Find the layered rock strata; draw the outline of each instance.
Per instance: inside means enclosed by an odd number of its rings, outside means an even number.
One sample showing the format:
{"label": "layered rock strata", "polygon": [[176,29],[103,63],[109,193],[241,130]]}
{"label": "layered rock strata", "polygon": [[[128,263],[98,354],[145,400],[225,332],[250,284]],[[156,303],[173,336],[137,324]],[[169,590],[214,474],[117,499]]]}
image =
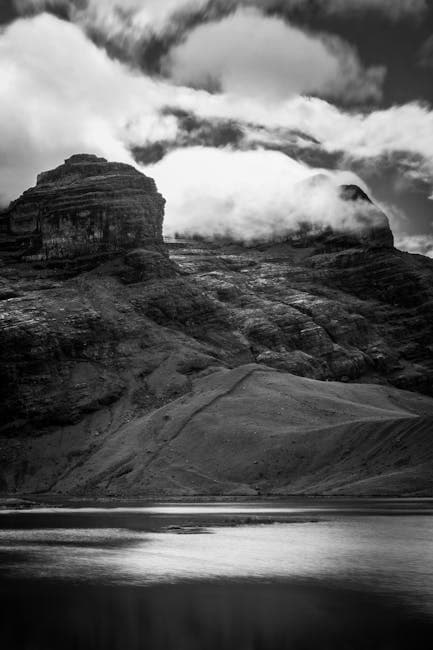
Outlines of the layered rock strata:
{"label": "layered rock strata", "polygon": [[153,179],[146,177],[131,166],[120,163],[110,163],[93,155],[79,154],[71,157],[56,169],[39,174],[36,186],[26,191],[20,198],[13,202],[0,218],[0,252],[11,251],[21,260],[32,261],[62,260],[85,256],[89,256],[135,248],[162,245],[162,227],[164,208],[164,199],[157,191]]}

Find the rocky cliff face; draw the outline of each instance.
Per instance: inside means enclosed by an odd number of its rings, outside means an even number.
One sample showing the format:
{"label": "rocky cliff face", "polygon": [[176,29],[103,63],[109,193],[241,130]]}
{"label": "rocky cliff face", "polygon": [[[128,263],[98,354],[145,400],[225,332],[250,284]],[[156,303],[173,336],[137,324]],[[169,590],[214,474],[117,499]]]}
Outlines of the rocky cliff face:
{"label": "rocky cliff face", "polygon": [[153,179],[148,178],[129,165],[118,163],[109,163],[104,159],[91,155],[79,154],[71,157],[56,169],[39,174],[36,186],[27,191],[7,209],[0,219],[0,250],[9,250],[22,260],[34,261],[63,260],[108,253],[132,248],[161,246],[164,200],[157,192]]}
{"label": "rocky cliff face", "polygon": [[[433,395],[433,261],[394,250],[387,221],[373,230],[367,225],[354,240],[332,233],[250,248],[231,243],[174,240],[165,247],[161,234],[163,202],[152,181],[128,166],[80,155],[40,177],[37,185],[12,204],[2,219],[4,232],[0,252],[0,340],[1,368],[0,491],[49,492],[72,494],[159,494],[286,493],[311,490],[368,493],[431,493],[432,458],[423,452],[426,466],[414,477],[422,463],[419,446],[429,447],[429,433],[433,428],[431,400],[401,393],[390,385]],[[351,436],[339,482],[332,480],[333,453],[340,445],[335,438],[318,470],[319,444],[295,447],[286,469],[260,462],[263,455],[289,453],[288,440],[272,446],[265,434],[283,436],[285,426],[294,432],[306,403],[312,410],[302,426],[324,437],[332,431],[318,422],[334,412],[331,428],[348,426],[364,440],[362,459],[357,450],[357,436]],[[214,420],[215,403],[225,414],[220,426],[228,433],[217,445],[227,445],[226,471],[212,465],[216,447],[202,444]],[[267,374],[261,375],[257,368],[272,372],[272,395],[249,379],[229,388],[230,400],[225,402],[227,378],[245,375],[252,367],[267,387]],[[256,415],[247,421],[240,416],[247,404],[269,415],[253,458],[248,450],[255,439]],[[327,405],[315,416],[315,400],[330,389]],[[407,434],[407,442],[390,460],[389,449]],[[380,429],[387,441],[383,449],[370,437]],[[349,485],[358,461],[362,468],[356,488]],[[269,398],[285,417],[272,418],[268,406]],[[349,187],[347,200],[356,200],[357,191]],[[354,405],[376,403],[372,412]],[[22,223],[22,234],[13,233],[13,223]],[[294,400],[286,411],[289,395],[306,394]],[[406,482],[385,478],[399,472]],[[343,382],[328,390],[325,381]],[[174,443],[165,429],[176,432]],[[364,386],[369,383],[382,384],[378,389]],[[295,376],[315,380],[305,384]],[[261,466],[257,473],[251,463]]]}
{"label": "rocky cliff face", "polygon": [[333,242],[328,249],[322,237],[315,241],[311,239],[307,247],[286,243],[247,250],[235,245],[222,248],[210,243],[181,241],[171,243],[172,258],[183,272],[193,279],[217,304],[223,304],[229,321],[245,338],[255,361],[299,375],[325,380],[385,382],[401,388],[433,394],[433,294],[431,286],[433,263],[429,258],[398,252],[395,248],[360,245],[335,250]]}

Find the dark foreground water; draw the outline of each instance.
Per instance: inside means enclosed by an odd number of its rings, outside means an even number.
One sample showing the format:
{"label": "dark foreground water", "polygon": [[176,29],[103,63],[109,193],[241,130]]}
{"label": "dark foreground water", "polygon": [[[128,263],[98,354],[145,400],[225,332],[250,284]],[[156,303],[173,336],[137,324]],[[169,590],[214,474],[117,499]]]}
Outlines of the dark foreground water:
{"label": "dark foreground water", "polygon": [[91,650],[243,650],[316,649],[327,650],[421,649],[433,647],[433,502],[424,501],[312,501],[294,500],[290,502],[197,505],[155,504],[151,506],[108,509],[40,508],[26,511],[0,510],[0,647],[5,650]]}

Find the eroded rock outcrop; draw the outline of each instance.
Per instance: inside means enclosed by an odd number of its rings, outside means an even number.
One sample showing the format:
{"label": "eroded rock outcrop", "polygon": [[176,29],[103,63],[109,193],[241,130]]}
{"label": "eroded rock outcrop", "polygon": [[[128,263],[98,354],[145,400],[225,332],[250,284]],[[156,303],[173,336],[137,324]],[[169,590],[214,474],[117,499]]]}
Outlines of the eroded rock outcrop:
{"label": "eroded rock outcrop", "polygon": [[171,244],[172,258],[183,272],[188,274],[207,294],[226,307],[232,327],[236,327],[248,341],[255,361],[300,375],[326,380],[387,382],[402,388],[433,394],[433,261],[425,257],[404,253],[388,246],[372,246],[368,243],[346,242],[346,247],[336,247],[321,237],[304,242],[288,242],[248,249],[234,244],[222,246],[206,242],[175,242]]}
{"label": "eroded rock outcrop", "polygon": [[109,163],[103,158],[92,155],[80,154],[71,157],[55,169],[39,174],[36,186],[26,191],[20,198],[13,202],[0,218],[0,252],[10,251],[22,260],[41,261],[71,259],[83,256],[94,256],[136,248],[161,247],[164,200],[157,191],[153,179],[146,177],[131,166],[121,163]]}

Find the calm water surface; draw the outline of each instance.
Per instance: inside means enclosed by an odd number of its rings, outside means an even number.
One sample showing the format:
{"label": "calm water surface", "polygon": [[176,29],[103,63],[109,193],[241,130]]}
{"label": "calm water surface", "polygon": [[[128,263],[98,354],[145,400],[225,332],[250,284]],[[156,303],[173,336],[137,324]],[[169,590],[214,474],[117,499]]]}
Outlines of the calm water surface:
{"label": "calm water surface", "polygon": [[433,645],[433,501],[361,500],[318,501],[297,499],[286,503],[162,504],[110,508],[90,507],[71,508],[41,507],[25,510],[0,509],[0,611],[1,643],[4,650],[99,649],[115,650],[192,649],[249,650],[291,648],[374,649],[425,648]]}

